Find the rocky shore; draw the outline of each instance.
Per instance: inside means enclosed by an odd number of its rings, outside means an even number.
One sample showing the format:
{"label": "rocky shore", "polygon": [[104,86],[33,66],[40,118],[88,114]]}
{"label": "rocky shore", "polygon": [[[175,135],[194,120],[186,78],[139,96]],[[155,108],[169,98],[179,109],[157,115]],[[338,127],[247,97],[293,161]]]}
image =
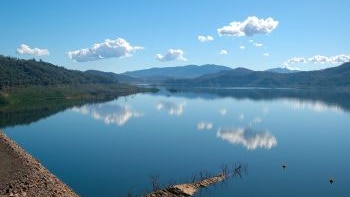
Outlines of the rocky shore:
{"label": "rocky shore", "polygon": [[54,175],[41,165],[39,161],[26,152],[13,141],[11,140],[0,130],[0,197],[20,197],[25,196],[32,197],[75,197],[79,196],[75,192],[62,182]]}

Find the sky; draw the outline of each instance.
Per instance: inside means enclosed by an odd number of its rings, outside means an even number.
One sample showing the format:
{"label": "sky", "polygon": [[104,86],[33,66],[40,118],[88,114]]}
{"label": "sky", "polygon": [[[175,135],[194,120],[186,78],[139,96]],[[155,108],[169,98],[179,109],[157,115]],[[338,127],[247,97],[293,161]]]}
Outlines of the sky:
{"label": "sky", "polygon": [[127,71],[156,67],[213,64],[229,66],[233,68],[244,67],[255,70],[264,70],[276,67],[284,67],[303,70],[315,70],[339,65],[344,62],[350,61],[350,27],[349,23],[350,15],[349,11],[350,1],[340,0],[288,0],[284,1],[274,0],[115,0],[84,1],[76,0],[37,0],[33,1],[19,0],[2,0],[0,10],[1,25],[0,38],[0,55],[29,59],[36,58],[70,69],[81,70],[87,70],[91,69],[119,73]]}

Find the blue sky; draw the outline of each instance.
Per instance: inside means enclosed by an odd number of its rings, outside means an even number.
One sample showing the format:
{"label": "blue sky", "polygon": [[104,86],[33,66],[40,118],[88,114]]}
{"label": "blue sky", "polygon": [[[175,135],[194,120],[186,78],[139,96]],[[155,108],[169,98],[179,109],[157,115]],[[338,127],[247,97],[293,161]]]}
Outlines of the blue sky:
{"label": "blue sky", "polygon": [[205,64],[214,64],[225,65],[233,68],[241,66],[256,70],[264,70],[269,68],[283,66],[296,67],[303,70],[314,70],[337,65],[350,60],[350,26],[348,26],[350,1],[338,0],[326,0],[322,1],[310,0],[279,1],[275,0],[238,1],[234,0],[146,0],[101,0],[97,1],[39,0],[34,1],[16,0],[3,0],[0,10],[0,17],[2,21],[0,41],[1,45],[0,54],[22,58],[40,58],[51,63],[71,69],[84,70],[93,69],[120,73],[126,71],[154,67],[178,66],[192,64],[200,65]]}

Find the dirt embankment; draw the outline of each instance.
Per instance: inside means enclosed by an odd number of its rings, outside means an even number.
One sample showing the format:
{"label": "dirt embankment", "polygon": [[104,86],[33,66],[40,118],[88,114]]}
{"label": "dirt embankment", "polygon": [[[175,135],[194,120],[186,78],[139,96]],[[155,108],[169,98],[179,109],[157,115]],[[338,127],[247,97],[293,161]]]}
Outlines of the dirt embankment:
{"label": "dirt embankment", "polygon": [[9,196],[18,197],[26,196],[41,197],[79,197],[76,193],[40,164],[39,161],[26,152],[10,139],[0,130],[0,197],[11,197]]}

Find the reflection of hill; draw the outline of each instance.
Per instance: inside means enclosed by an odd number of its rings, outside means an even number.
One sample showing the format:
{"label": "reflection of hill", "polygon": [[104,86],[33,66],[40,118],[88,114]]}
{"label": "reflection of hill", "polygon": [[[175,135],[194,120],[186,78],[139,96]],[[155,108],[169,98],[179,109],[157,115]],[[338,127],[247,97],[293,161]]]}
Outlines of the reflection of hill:
{"label": "reflection of hill", "polygon": [[0,127],[13,126],[23,124],[28,124],[54,114],[67,108],[68,108],[94,102],[102,102],[115,99],[121,96],[126,96],[140,92],[151,91],[155,89],[148,89],[121,84],[107,84],[103,85],[99,84],[88,84],[86,85],[77,85],[45,86],[39,86],[19,87],[6,91],[0,91]]}
{"label": "reflection of hill", "polygon": [[33,122],[39,121],[39,120],[50,116],[66,109],[70,108],[74,106],[80,106],[86,103],[90,103],[93,101],[87,102],[89,101],[71,101],[69,102],[52,102],[39,105],[25,106],[14,109],[4,110],[0,110],[0,128],[10,127],[18,125],[22,125],[29,124]]}
{"label": "reflection of hill", "polygon": [[184,97],[189,99],[193,98],[214,99],[228,97],[238,99],[264,100],[287,99],[293,99],[303,101],[317,102],[321,102],[326,105],[333,106],[331,107],[337,106],[345,111],[350,111],[350,90],[330,90],[322,89],[316,90],[294,89],[236,89],[214,88],[194,88],[196,89],[184,88],[176,89],[176,92],[173,87],[171,92],[166,94],[173,96]]}

